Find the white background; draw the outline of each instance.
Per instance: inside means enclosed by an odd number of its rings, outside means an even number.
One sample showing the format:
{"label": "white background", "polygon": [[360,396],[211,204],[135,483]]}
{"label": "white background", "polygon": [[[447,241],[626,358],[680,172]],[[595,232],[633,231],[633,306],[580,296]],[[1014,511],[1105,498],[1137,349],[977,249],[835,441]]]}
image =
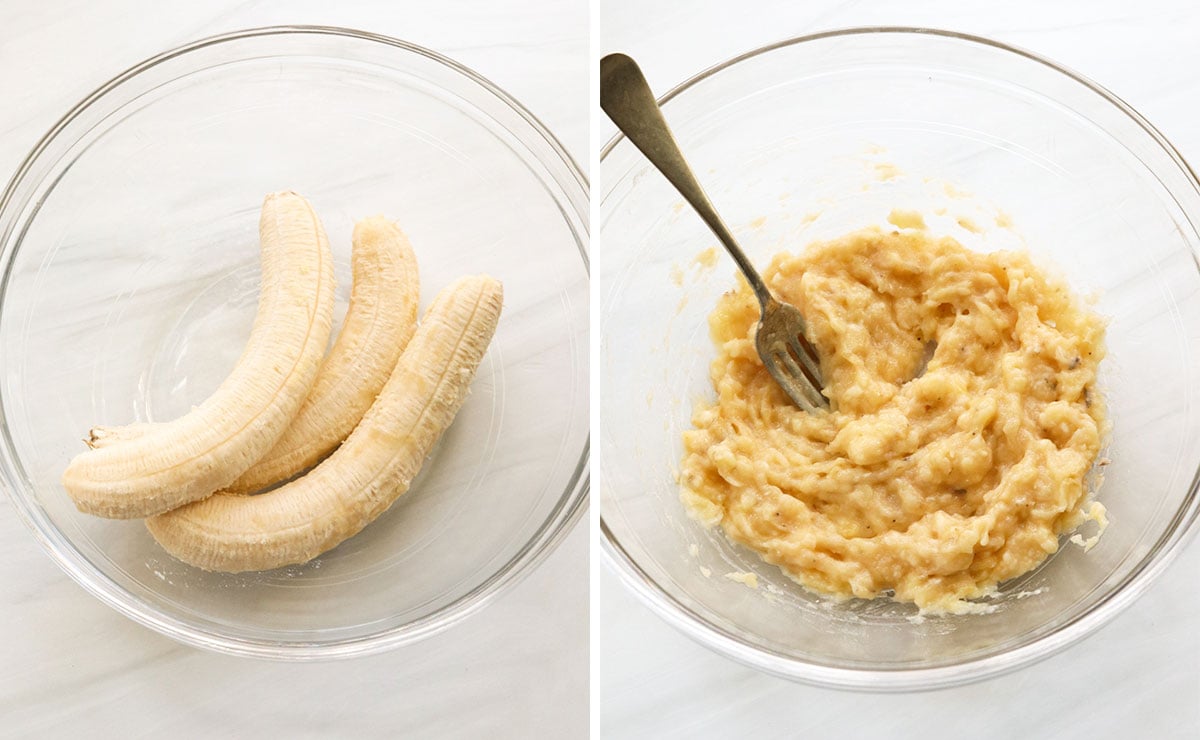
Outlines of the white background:
{"label": "white background", "polygon": [[[777,738],[1005,738],[1200,738],[1200,577],[1200,543],[1193,542],[1160,580],[1136,605],[1090,639],[1040,664],[1005,677],[957,689],[910,695],[857,694],[810,688],[759,674],[707,651],[669,628],[631,597],[604,566],[596,594],[594,660],[600,698],[600,718],[605,738]],[[623,50],[639,61],[656,93],[660,94],[711,65],[770,42],[827,29],[868,25],[920,25],[984,35],[1046,55],[1109,88],[1149,118],[1193,164],[1200,161],[1200,9],[1194,3],[1112,0],[1077,2],[1010,0],[988,4],[958,0],[807,2],[803,0],[676,2],[669,0],[602,0],[597,55]],[[595,120],[594,147],[615,131],[609,122]]]}
{"label": "white background", "polygon": [[[527,580],[463,623],[425,642],[376,657],[334,663],[290,665],[216,656],[177,644],[123,618],[86,594],[53,565],[14,513],[7,498],[0,495],[0,737],[79,738],[205,737],[320,738],[422,737],[569,738],[586,736],[588,699],[587,527],[582,524]],[[153,54],[208,35],[255,26],[296,23],[342,25],[405,39],[454,57],[507,90],[540,117],[578,159],[586,162],[588,147],[588,9],[584,0],[489,0],[485,2],[299,2],[79,0],[0,0],[0,181],[6,181],[35,141],[74,103],[115,74]]]}

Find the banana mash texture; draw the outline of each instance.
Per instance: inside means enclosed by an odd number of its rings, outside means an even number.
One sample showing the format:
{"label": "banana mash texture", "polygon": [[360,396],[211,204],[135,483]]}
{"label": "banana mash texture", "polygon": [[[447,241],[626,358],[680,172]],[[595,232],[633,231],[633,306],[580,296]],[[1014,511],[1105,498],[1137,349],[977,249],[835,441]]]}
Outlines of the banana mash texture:
{"label": "banana mash texture", "polygon": [[793,406],[762,366],[752,340],[760,309],[746,283],[722,296],[709,321],[718,354],[710,369],[717,400],[696,407],[681,469],[682,499],[692,515],[752,549],[807,588],[830,595],[867,598],[889,595],[929,613],[974,611],[980,607],[969,600],[991,594],[998,583],[1030,571],[1059,548],[1059,538],[1089,518],[1104,526],[1104,507],[1088,498],[1087,478],[1107,432],[1106,410],[1094,384],[1103,355],[1104,322],[1075,298],[1062,280],[1046,273],[1021,252],[973,253],[950,238],[935,238],[922,231],[885,232],[874,228],[810,246],[800,255],[778,254],[763,275],[774,293],[801,308],[820,354],[832,411],[808,414]]}

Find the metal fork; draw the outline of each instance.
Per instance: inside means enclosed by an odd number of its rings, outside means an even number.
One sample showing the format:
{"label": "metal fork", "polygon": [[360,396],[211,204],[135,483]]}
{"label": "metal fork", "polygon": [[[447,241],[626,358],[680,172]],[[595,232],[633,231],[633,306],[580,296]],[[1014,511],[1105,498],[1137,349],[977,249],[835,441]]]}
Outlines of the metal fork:
{"label": "metal fork", "polygon": [[633,59],[623,54],[611,54],[600,60],[600,107],[629,139],[666,178],[702,218],[733,258],[756,294],[761,307],[761,315],[756,334],[756,349],[769,373],[797,406],[809,412],[828,407],[828,400],[819,392],[823,385],[818,353],[806,337],[806,322],[797,307],[779,301],[773,296],[716,211],[683,156],[641,71]]}

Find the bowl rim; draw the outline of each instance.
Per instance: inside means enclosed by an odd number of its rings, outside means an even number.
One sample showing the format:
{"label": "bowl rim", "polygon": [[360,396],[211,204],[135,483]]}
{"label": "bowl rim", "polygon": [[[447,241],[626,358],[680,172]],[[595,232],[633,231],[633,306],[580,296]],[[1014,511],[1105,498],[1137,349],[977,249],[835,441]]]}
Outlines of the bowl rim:
{"label": "bowl rim", "polygon": [[[1026,644],[1003,652],[946,665],[918,668],[851,668],[781,656],[745,642],[732,632],[712,624],[665,591],[626,551],[604,519],[603,498],[599,507],[600,550],[606,567],[644,606],[693,641],[741,664],[793,681],[829,688],[869,692],[894,692],[932,690],[967,684],[1009,673],[1054,655],[1097,631],[1130,605],[1150,587],[1194,535],[1200,508],[1200,469],[1195,470],[1186,497],[1160,537],[1138,563],[1109,593],[1085,612]],[[1088,88],[1138,125],[1170,158],[1199,194],[1200,180],[1181,154],[1151,123],[1117,95],[1079,73],[1031,51],[976,35],[938,28],[890,25],[849,27],[796,36],[760,47],[715,64],[678,84],[657,99],[660,107],[695,85],[736,64],[787,47],[832,38],[890,34],[945,39],[986,46],[1033,61]],[[601,148],[601,171],[605,159],[625,137],[619,131]]]}
{"label": "bowl rim", "polygon": [[[497,570],[468,593],[432,613],[414,621],[363,636],[325,642],[276,640],[228,636],[210,628],[199,628],[142,601],[97,568],[77,550],[37,506],[17,491],[24,490],[14,474],[15,449],[7,426],[0,423],[0,487],[4,488],[20,517],[52,560],[73,580],[98,600],[134,621],[185,644],[228,655],[291,661],[315,661],[370,655],[409,644],[441,632],[466,619],[518,584],[564,540],[587,509],[590,495],[590,428],[584,441],[580,456],[559,500],[531,538]],[[507,92],[471,68],[428,48],[389,36],[344,27],[296,24],[248,28],[205,37],[153,55],[117,74],[72,106],[35,144],[12,175],[0,198],[0,237],[7,241],[12,227],[3,227],[13,200],[35,162],[79,115],[118,87],[159,64],[211,46],[270,36],[333,36],[389,46],[405,54],[416,54],[450,69],[509,107],[553,152],[551,173],[567,177],[561,185],[572,211],[562,213],[577,236],[577,245],[585,274],[590,277],[588,210],[589,182],[576,161],[539,118]],[[15,248],[0,267],[0,294],[9,277]],[[5,416],[0,398],[0,422]]]}

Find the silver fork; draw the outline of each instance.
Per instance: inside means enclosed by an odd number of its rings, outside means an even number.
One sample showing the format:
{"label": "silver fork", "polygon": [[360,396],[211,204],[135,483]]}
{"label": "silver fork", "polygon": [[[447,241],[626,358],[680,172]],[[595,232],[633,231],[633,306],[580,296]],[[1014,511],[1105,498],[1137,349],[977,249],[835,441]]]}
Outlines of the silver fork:
{"label": "silver fork", "polygon": [[756,334],[756,349],[769,373],[797,406],[809,412],[828,407],[828,400],[819,392],[823,385],[818,353],[806,337],[806,322],[797,307],[779,301],[773,296],[716,211],[683,156],[641,71],[633,59],[623,54],[611,54],[600,60],[600,107],[629,139],[666,178],[701,217],[731,255],[755,292],[761,307],[761,315]]}

